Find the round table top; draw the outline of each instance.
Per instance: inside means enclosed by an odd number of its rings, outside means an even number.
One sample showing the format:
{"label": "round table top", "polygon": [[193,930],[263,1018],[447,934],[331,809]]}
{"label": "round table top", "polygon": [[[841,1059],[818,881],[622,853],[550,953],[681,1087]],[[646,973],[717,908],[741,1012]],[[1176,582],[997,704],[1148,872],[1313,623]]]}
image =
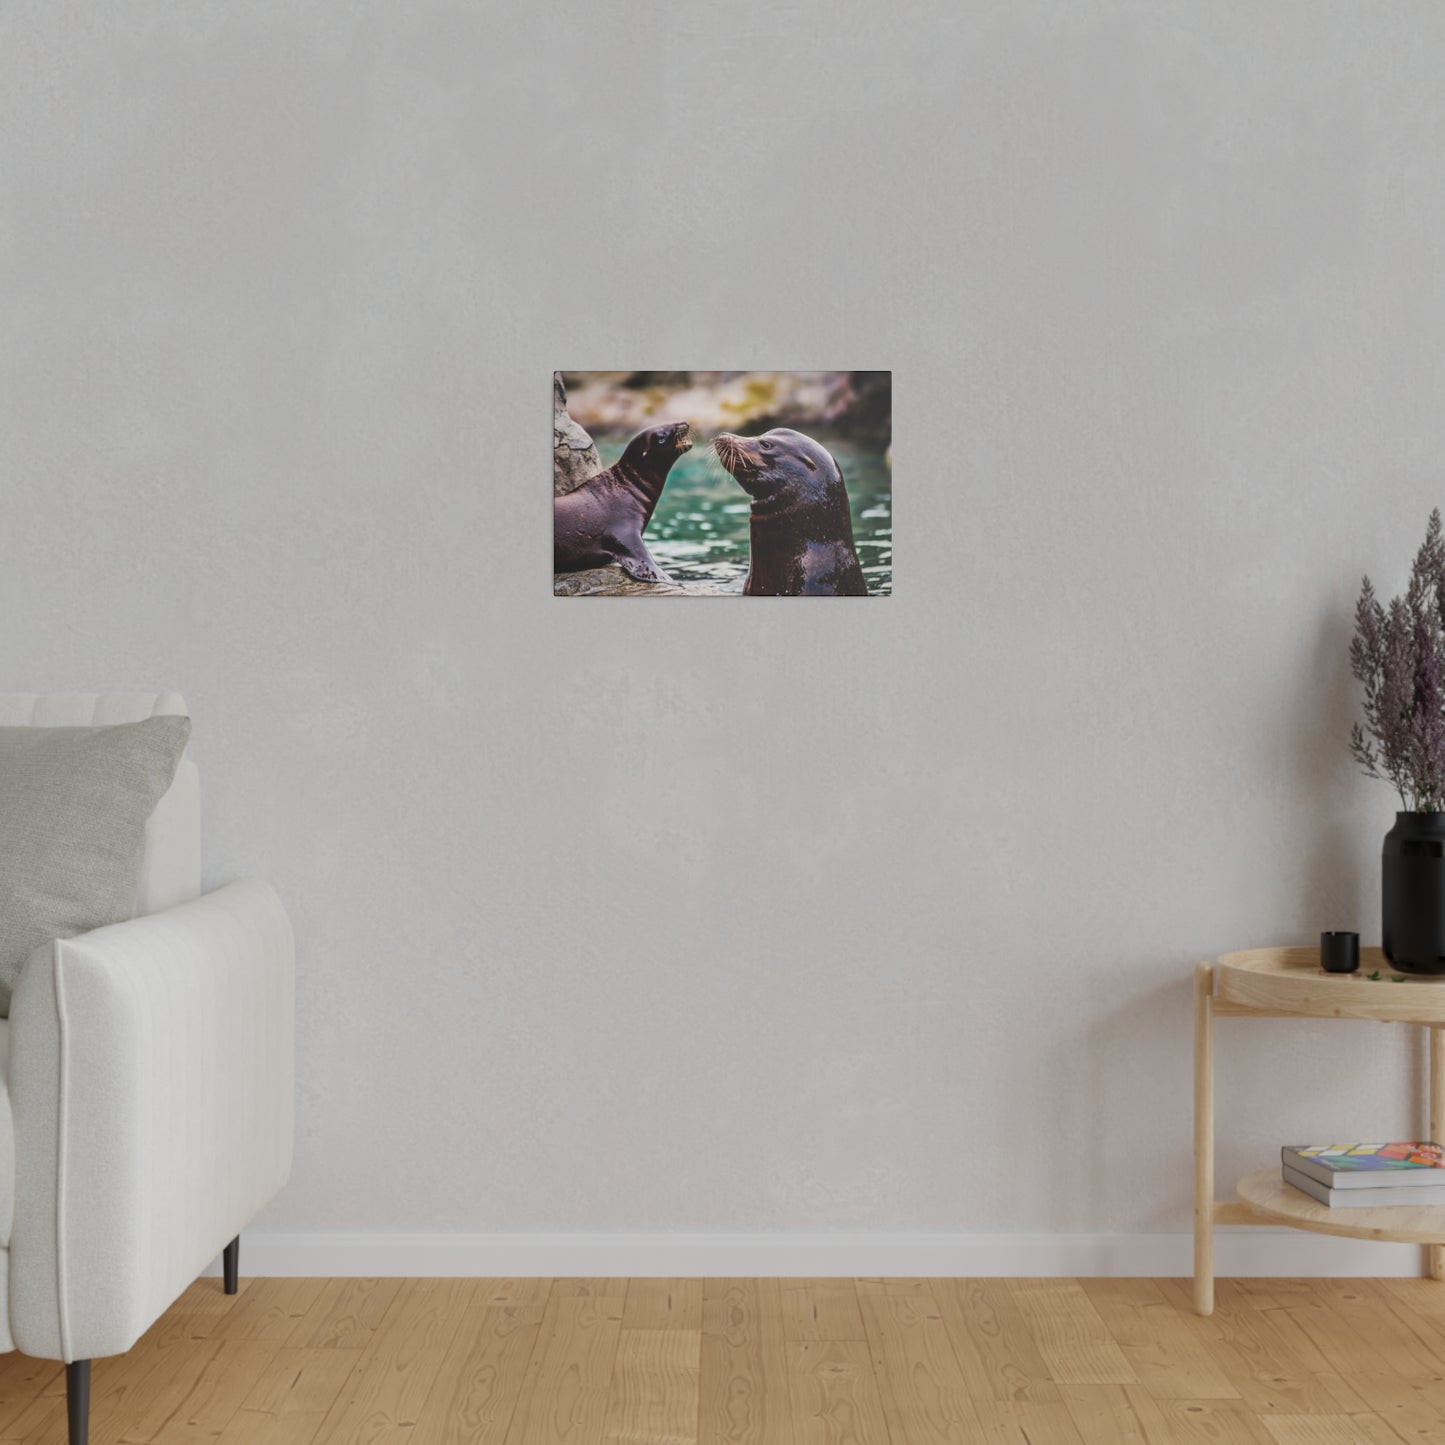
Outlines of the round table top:
{"label": "round table top", "polygon": [[1368,1208],[1327,1207],[1283,1181],[1278,1165],[1240,1179],[1236,1197],[1263,1220],[1327,1234],[1405,1243],[1445,1243],[1445,1206],[1391,1206]]}
{"label": "round table top", "polygon": [[1222,955],[1216,966],[1215,999],[1247,1009],[1316,1017],[1360,1018],[1387,1021],[1445,1024],[1445,975],[1434,977],[1403,975],[1394,972],[1379,947],[1360,947],[1361,969],[1355,974],[1332,974],[1321,970],[1317,946],[1251,949]]}

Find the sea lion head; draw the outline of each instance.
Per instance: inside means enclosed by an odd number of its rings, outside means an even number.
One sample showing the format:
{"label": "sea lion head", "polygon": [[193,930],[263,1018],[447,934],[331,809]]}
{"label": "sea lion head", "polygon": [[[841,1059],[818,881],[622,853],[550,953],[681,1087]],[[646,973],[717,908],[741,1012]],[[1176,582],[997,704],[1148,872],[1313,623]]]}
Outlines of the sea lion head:
{"label": "sea lion head", "polygon": [[690,423],[668,423],[639,432],[629,442],[620,461],[636,470],[666,475],[676,460],[693,446]]}
{"label": "sea lion head", "polygon": [[841,501],[846,510],[847,494],[842,472],[832,455],[814,439],[789,428],[775,428],[757,437],[743,437],[728,433],[719,434],[712,444],[718,459],[744,490],[754,499],[754,510],[775,499],[791,506],[828,505]]}

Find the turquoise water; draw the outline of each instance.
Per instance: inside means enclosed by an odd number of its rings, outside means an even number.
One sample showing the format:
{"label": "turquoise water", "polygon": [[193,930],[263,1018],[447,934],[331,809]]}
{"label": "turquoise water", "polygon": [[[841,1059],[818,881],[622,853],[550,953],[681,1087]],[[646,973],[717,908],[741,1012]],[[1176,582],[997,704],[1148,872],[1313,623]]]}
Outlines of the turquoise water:
{"label": "turquoise water", "polygon": [[[746,494],[723,469],[701,438],[674,466],[644,538],[662,568],[679,581],[708,581],[741,587],[748,569],[749,537],[749,502]],[[870,595],[891,594],[892,562],[891,475],[881,453],[860,448],[853,441],[811,432],[837,459],[848,487],[856,547]],[[611,466],[621,454],[628,437],[595,436],[603,466]]]}

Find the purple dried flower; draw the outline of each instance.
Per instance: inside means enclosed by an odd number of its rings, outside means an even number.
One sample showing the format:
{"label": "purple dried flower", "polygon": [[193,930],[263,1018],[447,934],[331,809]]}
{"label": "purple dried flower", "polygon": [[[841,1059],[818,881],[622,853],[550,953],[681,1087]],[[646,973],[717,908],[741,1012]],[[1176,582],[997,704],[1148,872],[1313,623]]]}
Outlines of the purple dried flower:
{"label": "purple dried flower", "polygon": [[1387,610],[1379,603],[1369,579],[1365,577],[1356,611],[1356,632],[1350,648],[1351,671],[1364,687],[1364,725],[1352,726],[1350,752],[1367,775],[1391,781],[1407,811],[1445,811],[1445,537],[1438,508],[1431,514],[1426,537],[1415,558],[1405,596],[1392,599]]}
{"label": "purple dried flower", "polygon": [[1413,693],[1414,706],[1410,722],[1412,772],[1420,795],[1427,800],[1423,805],[1430,810],[1440,810],[1442,773],[1445,769],[1445,723],[1441,715],[1440,659],[1437,644],[1438,631],[1438,611],[1432,606],[1428,615],[1422,610],[1412,618],[1412,647],[1415,670]]}

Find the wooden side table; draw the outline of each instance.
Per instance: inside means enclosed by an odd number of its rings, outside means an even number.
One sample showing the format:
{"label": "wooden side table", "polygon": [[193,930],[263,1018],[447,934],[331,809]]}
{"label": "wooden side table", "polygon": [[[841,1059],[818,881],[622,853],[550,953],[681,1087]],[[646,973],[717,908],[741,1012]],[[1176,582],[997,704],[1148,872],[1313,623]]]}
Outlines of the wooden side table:
{"label": "wooden side table", "polygon": [[1194,991],[1195,1203],[1194,1301],[1198,1314],[1211,1315],[1214,1302],[1213,1233],[1218,1224],[1271,1224],[1349,1237],[1428,1244],[1428,1274],[1445,1281],[1445,1206],[1330,1209],[1284,1183],[1278,1163],[1238,1181],[1235,1202],[1214,1200],[1213,1030],[1215,1017],[1294,1017],[1366,1019],[1424,1025],[1429,1031],[1429,1138],[1440,1143],[1445,1135],[1445,977],[1392,979],[1390,967],[1379,948],[1361,948],[1361,972],[1348,975],[1326,974],[1320,967],[1317,947],[1259,949],[1229,954],[1196,966]]}

